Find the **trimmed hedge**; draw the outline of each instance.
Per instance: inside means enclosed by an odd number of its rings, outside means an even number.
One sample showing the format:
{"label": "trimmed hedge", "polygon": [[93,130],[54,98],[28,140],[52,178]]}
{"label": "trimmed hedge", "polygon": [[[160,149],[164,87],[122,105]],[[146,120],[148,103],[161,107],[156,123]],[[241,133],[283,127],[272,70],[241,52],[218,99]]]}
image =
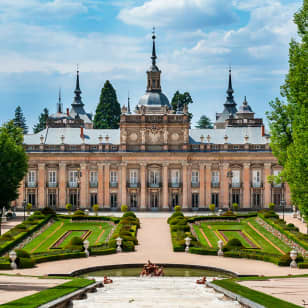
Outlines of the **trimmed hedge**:
{"label": "trimmed hedge", "polygon": [[224,252],[224,257],[240,258],[244,258],[257,260],[269,262],[273,263],[277,265],[278,265],[279,261],[280,260],[278,256],[262,253],[248,252],[244,250],[236,250]]}
{"label": "trimmed hedge", "polygon": [[308,262],[300,262],[302,263],[298,263],[298,268],[304,268],[304,269],[308,268]]}
{"label": "trimmed hedge", "polygon": [[116,253],[116,248],[107,248],[105,249],[92,249],[91,251],[91,255],[106,255]]}
{"label": "trimmed hedge", "polygon": [[194,216],[187,218],[188,222],[191,223],[198,221],[218,220],[234,220],[244,218],[256,217],[257,215],[256,211],[251,213],[243,214],[238,214],[230,216]]}
{"label": "trimmed hedge", "polygon": [[36,263],[39,263],[52,261],[68,259],[75,258],[79,258],[86,257],[86,256],[85,252],[74,252],[70,253],[67,253],[50,255],[34,256],[33,259]]}
{"label": "trimmed hedge", "polygon": [[209,255],[217,255],[217,249],[213,249],[207,248],[209,249],[197,247],[191,247],[189,250],[189,252],[194,254]]}
{"label": "trimmed hedge", "polygon": [[117,217],[105,216],[82,216],[64,215],[58,215],[56,216],[62,219],[70,219],[73,221],[111,221],[115,223],[116,224],[118,224],[120,220],[121,219]]}

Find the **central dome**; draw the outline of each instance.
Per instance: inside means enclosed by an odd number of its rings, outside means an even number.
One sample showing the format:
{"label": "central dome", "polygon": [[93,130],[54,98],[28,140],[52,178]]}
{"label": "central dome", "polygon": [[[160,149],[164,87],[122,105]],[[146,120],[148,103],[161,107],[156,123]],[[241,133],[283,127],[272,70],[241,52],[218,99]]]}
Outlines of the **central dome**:
{"label": "central dome", "polygon": [[171,107],[168,98],[163,93],[159,92],[147,92],[140,98],[138,106],[144,105],[147,106],[158,106],[156,107],[164,106]]}

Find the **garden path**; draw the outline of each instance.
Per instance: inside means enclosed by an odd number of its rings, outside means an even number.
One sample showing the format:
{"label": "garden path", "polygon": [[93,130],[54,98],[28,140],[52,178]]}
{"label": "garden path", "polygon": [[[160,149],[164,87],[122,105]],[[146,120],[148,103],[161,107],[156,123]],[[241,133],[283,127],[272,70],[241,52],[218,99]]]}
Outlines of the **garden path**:
{"label": "garden path", "polygon": [[[308,229],[307,228],[307,224],[303,222],[298,218],[293,218],[293,213],[288,213],[284,215],[284,219],[288,225],[288,223],[293,223],[295,226],[299,228],[299,231],[305,234],[307,234]],[[283,215],[280,214],[280,218],[283,218]]]}
{"label": "garden path", "polygon": [[1,271],[1,273],[18,273],[30,275],[66,274],[79,269],[97,266],[120,264],[144,264],[149,258],[153,263],[186,264],[208,266],[225,269],[243,275],[251,275],[253,274],[269,276],[295,274],[308,274],[308,269],[291,269],[288,267],[279,267],[271,263],[260,261],[244,259],[227,258],[214,256],[207,256],[184,253],[185,252],[173,252],[171,244],[171,239],[169,227],[166,221],[166,217],[144,217],[140,219],[142,228],[138,232],[138,236],[139,244],[135,252],[125,253],[119,253],[111,255],[88,257],[90,258],[74,259],[57,261],[38,264],[37,267],[28,269],[19,269],[12,271]]}

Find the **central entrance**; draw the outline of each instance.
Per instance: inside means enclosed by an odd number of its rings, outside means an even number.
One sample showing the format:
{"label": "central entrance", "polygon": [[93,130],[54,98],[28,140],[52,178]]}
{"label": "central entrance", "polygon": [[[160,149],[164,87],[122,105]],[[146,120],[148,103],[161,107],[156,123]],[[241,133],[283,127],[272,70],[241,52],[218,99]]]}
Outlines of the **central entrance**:
{"label": "central entrance", "polygon": [[159,208],[159,193],[157,192],[151,192],[150,195],[150,205],[151,209],[153,209],[154,210]]}

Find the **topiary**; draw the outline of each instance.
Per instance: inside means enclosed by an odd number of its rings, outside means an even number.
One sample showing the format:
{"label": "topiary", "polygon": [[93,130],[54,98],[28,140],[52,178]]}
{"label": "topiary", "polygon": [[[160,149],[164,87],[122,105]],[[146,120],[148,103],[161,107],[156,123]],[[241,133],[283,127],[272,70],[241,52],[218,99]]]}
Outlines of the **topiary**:
{"label": "topiary", "polygon": [[123,241],[122,245],[123,251],[132,251],[136,250],[134,248],[134,243],[131,241]]}
{"label": "topiary", "polygon": [[75,236],[74,238],[73,236],[69,243],[65,246],[66,249],[77,250],[82,250],[83,248],[83,240],[79,237]]}
{"label": "topiary", "polygon": [[223,216],[234,216],[234,214],[232,210],[228,210],[221,215]]}
{"label": "topiary", "polygon": [[18,258],[31,258],[30,254],[25,250],[23,249],[15,249],[16,254]]}
{"label": "topiary", "polygon": [[268,207],[269,209],[269,210],[273,211],[275,207],[275,204],[273,203],[269,203]]}
{"label": "topiary", "polygon": [[174,211],[177,212],[181,212],[181,206],[178,205],[174,207]]}
{"label": "topiary", "polygon": [[184,217],[183,213],[181,212],[174,212],[168,219],[167,221],[170,225],[170,221],[175,218],[178,217]]}
{"label": "topiary", "polygon": [[229,240],[225,246],[224,245],[224,250],[227,251],[231,250],[235,250],[244,248],[243,244],[242,243],[239,239],[234,238],[230,240]]}
{"label": "topiary", "polygon": [[128,206],[126,205],[122,205],[121,208],[121,212],[126,213],[128,210]]}
{"label": "topiary", "polygon": [[131,211],[127,211],[129,212],[124,213],[122,217],[124,218],[127,217],[137,218],[135,213]]}
{"label": "topiary", "polygon": [[43,215],[56,215],[56,211],[53,209],[49,207],[46,207],[42,209],[41,212]]}
{"label": "topiary", "polygon": [[7,233],[3,234],[0,238],[1,240],[8,241],[12,241],[14,238],[11,234]]}
{"label": "topiary", "polygon": [[76,210],[73,215],[74,216],[85,216],[85,214],[83,210]]}

